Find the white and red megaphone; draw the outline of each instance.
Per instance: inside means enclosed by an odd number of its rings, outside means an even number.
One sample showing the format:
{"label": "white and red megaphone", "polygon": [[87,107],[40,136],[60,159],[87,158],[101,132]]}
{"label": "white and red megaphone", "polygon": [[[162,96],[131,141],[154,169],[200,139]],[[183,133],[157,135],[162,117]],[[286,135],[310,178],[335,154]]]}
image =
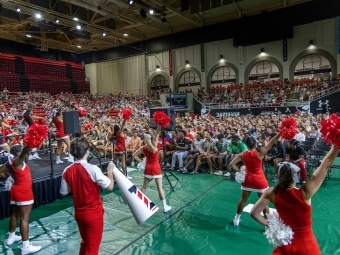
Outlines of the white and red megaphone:
{"label": "white and red megaphone", "polygon": [[128,180],[120,170],[114,167],[113,172],[113,176],[119,187],[125,200],[127,203],[138,225],[144,222],[156,212],[159,208],[148,198],[130,181]]}

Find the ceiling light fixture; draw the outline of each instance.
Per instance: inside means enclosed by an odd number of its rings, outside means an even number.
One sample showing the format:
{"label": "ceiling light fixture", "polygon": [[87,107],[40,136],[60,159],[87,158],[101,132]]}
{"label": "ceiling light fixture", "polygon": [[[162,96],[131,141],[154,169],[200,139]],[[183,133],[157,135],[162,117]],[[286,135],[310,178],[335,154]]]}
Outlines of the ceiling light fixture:
{"label": "ceiling light fixture", "polygon": [[127,37],[128,35],[128,33],[124,32],[123,35]]}
{"label": "ceiling light fixture", "polygon": [[82,26],[78,25],[75,27],[79,30],[82,28],[80,27]]}
{"label": "ceiling light fixture", "polygon": [[149,12],[150,14],[154,14],[154,12],[153,8],[150,8]]}
{"label": "ceiling light fixture", "polygon": [[79,46],[78,44],[77,48],[81,48],[80,44]]}
{"label": "ceiling light fixture", "polygon": [[80,20],[76,17],[73,17],[74,22],[75,21],[76,21]]}
{"label": "ceiling light fixture", "polygon": [[57,18],[55,18],[55,23],[59,23],[61,21]]}
{"label": "ceiling light fixture", "polygon": [[32,36],[30,34],[26,34],[26,38],[27,37],[31,38]]}
{"label": "ceiling light fixture", "polygon": [[103,36],[105,37],[106,36],[106,32],[103,32],[102,35]]}
{"label": "ceiling light fixture", "polygon": [[36,13],[38,14],[35,14],[35,17],[39,19],[43,17],[42,16],[40,13]]}
{"label": "ceiling light fixture", "polygon": [[133,0],[129,0],[128,3],[131,4],[133,3]]}
{"label": "ceiling light fixture", "polygon": [[15,7],[15,9],[18,13],[19,12],[22,10],[18,7]]}

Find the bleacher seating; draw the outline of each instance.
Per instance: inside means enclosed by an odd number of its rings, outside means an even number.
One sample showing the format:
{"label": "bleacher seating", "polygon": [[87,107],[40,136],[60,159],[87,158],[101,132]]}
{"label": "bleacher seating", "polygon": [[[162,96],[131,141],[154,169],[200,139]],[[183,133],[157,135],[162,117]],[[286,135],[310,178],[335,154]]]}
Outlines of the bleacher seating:
{"label": "bleacher seating", "polygon": [[[72,92],[76,91],[76,93],[90,92],[90,87],[89,83],[85,81],[85,71],[83,65],[61,61],[56,61],[27,57],[21,57],[8,54],[0,54],[0,90],[7,88],[14,92],[15,91],[37,91],[47,92],[53,95],[60,93],[61,91],[66,92]],[[67,70],[71,71],[71,75],[67,75]]]}

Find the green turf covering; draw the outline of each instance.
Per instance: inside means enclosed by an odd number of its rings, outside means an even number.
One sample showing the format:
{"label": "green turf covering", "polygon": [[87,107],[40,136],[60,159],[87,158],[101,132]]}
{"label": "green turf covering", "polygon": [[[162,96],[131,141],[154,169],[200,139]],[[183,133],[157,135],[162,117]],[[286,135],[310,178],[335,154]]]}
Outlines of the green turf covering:
{"label": "green turf covering", "polygon": [[[164,180],[164,187],[168,203],[173,207],[171,212],[164,215],[154,180],[145,194],[160,207],[159,211],[143,224],[138,227],[117,186],[112,193],[103,192],[103,196],[105,207],[105,229],[99,254],[224,254],[257,255],[270,254],[273,249],[263,234],[265,228],[256,222],[246,213],[242,213],[240,226],[236,227],[231,224],[241,192],[239,184],[233,181],[227,180],[223,177],[206,174],[193,175],[180,175],[176,171],[175,175],[179,177],[179,182],[171,179],[175,187],[175,192],[171,191],[168,183]],[[43,247],[41,251],[35,254],[78,254],[80,239],[76,223],[73,217],[72,197],[68,197],[32,210],[30,232],[31,241],[35,244]],[[339,229],[340,219],[338,211],[340,182],[331,180],[324,184],[313,199],[313,228],[323,254],[340,254],[339,237],[340,233]],[[20,254],[20,243],[13,244],[7,249],[4,244],[9,219],[0,221],[0,254]],[[129,174],[135,178],[131,181],[141,188],[143,178],[141,172],[135,171]],[[248,203],[255,203],[258,195],[252,194]]]}

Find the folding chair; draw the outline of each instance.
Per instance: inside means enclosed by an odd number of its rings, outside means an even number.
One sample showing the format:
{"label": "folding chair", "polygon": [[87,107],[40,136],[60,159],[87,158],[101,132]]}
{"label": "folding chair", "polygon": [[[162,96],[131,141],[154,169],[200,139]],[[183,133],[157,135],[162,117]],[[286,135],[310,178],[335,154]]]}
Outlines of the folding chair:
{"label": "folding chair", "polygon": [[[320,162],[322,158],[322,157],[326,156],[327,152],[328,151],[322,150],[313,150],[315,149],[311,150],[307,153],[307,158],[306,165],[307,173],[308,177],[312,177],[311,176],[316,169],[316,168],[320,166]],[[329,179],[329,174],[327,174],[327,178]]]}

